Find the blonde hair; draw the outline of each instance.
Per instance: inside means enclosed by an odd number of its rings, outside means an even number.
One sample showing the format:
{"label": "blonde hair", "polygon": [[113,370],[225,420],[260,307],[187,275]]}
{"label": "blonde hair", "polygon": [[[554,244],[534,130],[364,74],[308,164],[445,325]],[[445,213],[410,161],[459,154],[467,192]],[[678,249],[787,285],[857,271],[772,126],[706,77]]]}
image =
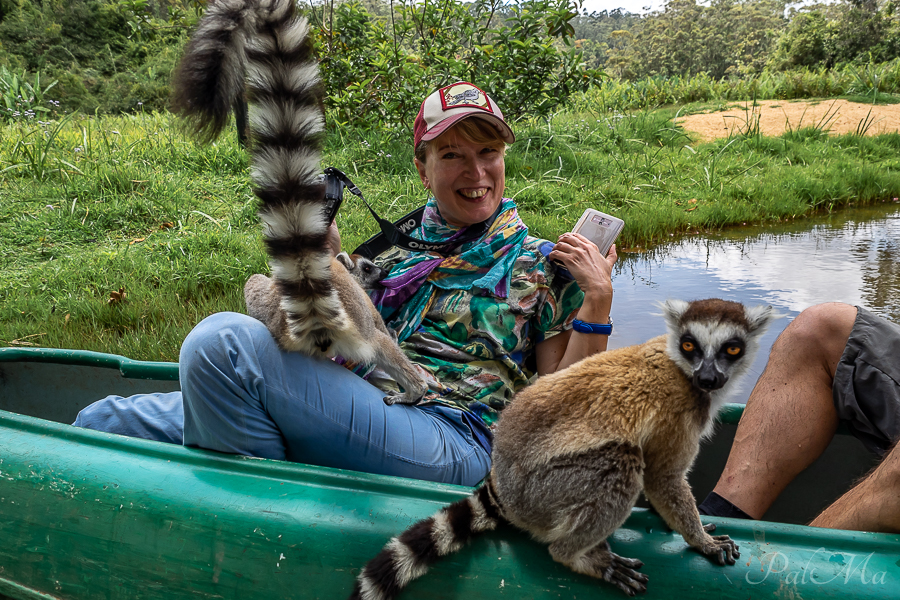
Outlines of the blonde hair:
{"label": "blonde hair", "polygon": [[[497,128],[493,124],[482,118],[475,117],[473,118],[466,118],[454,124],[448,131],[454,131],[464,140],[471,143],[500,147],[501,151],[505,151],[506,144]],[[426,161],[426,153],[431,140],[427,141],[422,140],[416,147],[414,153],[415,158],[424,164]]]}

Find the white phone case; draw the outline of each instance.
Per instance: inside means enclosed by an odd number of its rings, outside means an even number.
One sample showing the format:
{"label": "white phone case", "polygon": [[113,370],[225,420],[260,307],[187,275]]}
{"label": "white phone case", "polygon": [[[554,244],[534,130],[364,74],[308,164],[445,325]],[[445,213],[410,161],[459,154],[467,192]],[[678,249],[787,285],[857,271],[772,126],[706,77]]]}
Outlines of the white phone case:
{"label": "white phone case", "polygon": [[624,221],[616,217],[601,212],[588,207],[576,224],[572,231],[581,234],[595,243],[604,257],[624,227]]}

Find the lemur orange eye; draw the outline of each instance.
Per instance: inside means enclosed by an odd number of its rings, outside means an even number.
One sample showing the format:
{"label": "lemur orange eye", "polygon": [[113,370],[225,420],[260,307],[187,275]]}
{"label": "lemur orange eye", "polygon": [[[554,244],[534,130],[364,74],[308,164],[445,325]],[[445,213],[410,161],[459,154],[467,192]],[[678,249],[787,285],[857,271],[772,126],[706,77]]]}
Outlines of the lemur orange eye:
{"label": "lemur orange eye", "polygon": [[693,352],[695,348],[695,346],[692,342],[688,341],[684,341],[681,346],[682,350],[686,352]]}
{"label": "lemur orange eye", "polygon": [[726,349],[727,354],[731,355],[732,356],[736,356],[741,353],[742,349],[738,346],[731,346]]}

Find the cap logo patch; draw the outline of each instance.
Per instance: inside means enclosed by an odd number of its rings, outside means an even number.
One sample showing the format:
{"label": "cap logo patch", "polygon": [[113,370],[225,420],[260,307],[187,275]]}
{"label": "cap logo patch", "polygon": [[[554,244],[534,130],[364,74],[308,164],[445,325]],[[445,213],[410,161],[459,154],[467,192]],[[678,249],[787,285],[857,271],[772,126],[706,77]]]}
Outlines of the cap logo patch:
{"label": "cap logo patch", "polygon": [[475,86],[469,83],[463,83],[445,87],[440,90],[440,95],[443,111],[451,109],[466,107],[477,108],[493,113],[490,101],[485,93]]}

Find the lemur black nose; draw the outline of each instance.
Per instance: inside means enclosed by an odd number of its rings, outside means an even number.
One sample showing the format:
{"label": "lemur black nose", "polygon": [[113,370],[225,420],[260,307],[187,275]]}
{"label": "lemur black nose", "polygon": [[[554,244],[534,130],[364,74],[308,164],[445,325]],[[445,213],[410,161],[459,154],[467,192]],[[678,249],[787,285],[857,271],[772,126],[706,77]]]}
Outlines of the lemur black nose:
{"label": "lemur black nose", "polygon": [[712,391],[722,388],[725,382],[719,380],[719,378],[703,379],[705,378],[695,378],[695,386],[705,391]]}
{"label": "lemur black nose", "polygon": [[693,382],[694,386],[705,391],[713,391],[722,388],[727,381],[727,377],[712,365],[704,365],[694,373]]}

